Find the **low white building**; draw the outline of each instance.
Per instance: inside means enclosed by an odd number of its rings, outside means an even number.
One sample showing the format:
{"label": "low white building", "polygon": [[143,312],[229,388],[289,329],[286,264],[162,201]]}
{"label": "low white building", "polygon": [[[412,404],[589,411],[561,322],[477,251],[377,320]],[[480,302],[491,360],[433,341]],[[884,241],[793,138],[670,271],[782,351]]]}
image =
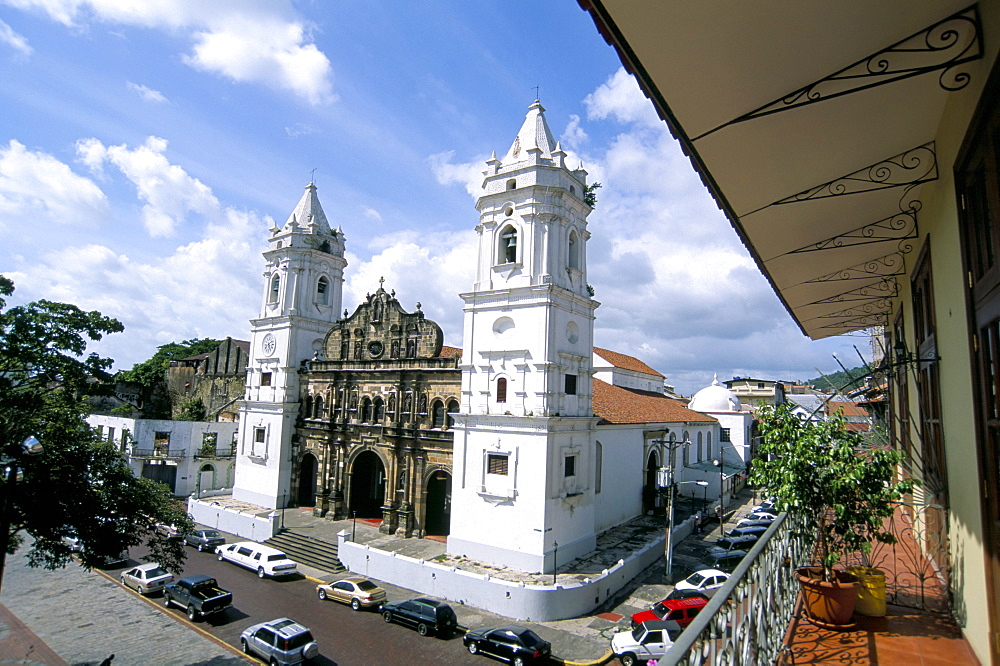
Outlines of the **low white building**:
{"label": "low white building", "polygon": [[234,482],[235,440],[238,424],[231,422],[210,422],[143,419],[93,414],[87,417],[88,424],[97,430],[101,438],[115,444],[128,458],[131,467],[136,476],[153,479],[167,484],[175,496],[203,496],[232,488]]}

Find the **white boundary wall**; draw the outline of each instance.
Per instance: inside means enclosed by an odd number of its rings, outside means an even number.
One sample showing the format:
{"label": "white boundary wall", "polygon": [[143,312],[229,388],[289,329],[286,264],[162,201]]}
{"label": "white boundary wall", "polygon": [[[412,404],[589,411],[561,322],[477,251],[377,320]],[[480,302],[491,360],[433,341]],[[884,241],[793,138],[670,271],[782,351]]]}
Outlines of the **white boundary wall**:
{"label": "white boundary wall", "polygon": [[267,540],[277,533],[280,515],[275,510],[263,515],[234,510],[210,501],[202,501],[190,497],[188,504],[188,510],[193,519],[197,523],[239,536],[252,541],[261,542]]}
{"label": "white boundary wall", "polygon": [[[352,572],[439,598],[485,610],[516,620],[542,622],[578,617],[586,614],[605,601],[652,564],[664,557],[664,537],[654,540],[612,567],[584,581],[557,585],[527,585],[522,582],[512,582],[462,570],[432,561],[422,560],[348,541],[349,531],[338,532],[339,559]],[[674,529],[675,543],[692,532],[695,520],[690,519]]]}

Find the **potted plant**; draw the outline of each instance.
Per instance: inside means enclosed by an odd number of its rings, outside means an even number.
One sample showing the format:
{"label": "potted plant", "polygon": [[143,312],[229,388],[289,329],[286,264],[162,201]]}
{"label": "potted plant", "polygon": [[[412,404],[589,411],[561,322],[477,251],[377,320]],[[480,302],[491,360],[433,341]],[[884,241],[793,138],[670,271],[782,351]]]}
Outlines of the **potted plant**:
{"label": "potted plant", "polygon": [[843,626],[851,623],[858,592],[857,578],[846,571],[833,569],[844,552],[870,554],[873,541],[892,544],[896,537],[885,528],[885,520],[893,514],[895,502],[914,487],[912,479],[895,480],[897,467],[901,460],[900,453],[887,447],[864,446],[861,434],[849,430],[845,420],[838,414],[826,420],[802,422],[786,404],[774,407],[763,406],[759,414],[763,440],[759,450],[759,458],[752,461],[751,482],[764,486],[775,499],[776,509],[797,514],[804,519],[803,533],[816,537],[814,559],[818,566],[800,567],[795,573],[803,587],[803,597],[809,618],[819,625]]}

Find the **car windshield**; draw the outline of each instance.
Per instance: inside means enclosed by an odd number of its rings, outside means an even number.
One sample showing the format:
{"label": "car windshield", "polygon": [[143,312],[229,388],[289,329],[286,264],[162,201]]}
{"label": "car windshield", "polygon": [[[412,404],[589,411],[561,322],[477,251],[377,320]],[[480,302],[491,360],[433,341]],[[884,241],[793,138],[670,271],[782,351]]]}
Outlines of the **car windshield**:
{"label": "car windshield", "polygon": [[666,614],[667,610],[666,606],[661,602],[657,602],[652,609],[653,613],[662,618]]}
{"label": "car windshield", "polygon": [[301,633],[286,639],[283,641],[284,645],[284,650],[289,651],[299,648],[314,640],[310,631],[305,631]]}
{"label": "car windshield", "polygon": [[146,575],[149,578],[166,575],[169,575],[169,572],[158,566],[148,570]]}
{"label": "car windshield", "polygon": [[204,538],[220,538],[221,534],[217,531],[213,530],[205,530],[202,534]]}
{"label": "car windshield", "polygon": [[278,561],[287,559],[283,553],[279,553],[277,554],[270,555],[267,557],[267,561]]}
{"label": "car windshield", "polygon": [[373,582],[366,580],[358,583],[357,586],[360,590],[364,591],[368,591],[373,590],[378,588]]}
{"label": "car windshield", "polygon": [[637,643],[639,643],[646,632],[643,628],[641,624],[634,629],[631,633],[633,640]]}
{"label": "car windshield", "polygon": [[690,575],[686,580],[686,582],[692,585],[699,585],[705,580],[705,576],[697,572]]}

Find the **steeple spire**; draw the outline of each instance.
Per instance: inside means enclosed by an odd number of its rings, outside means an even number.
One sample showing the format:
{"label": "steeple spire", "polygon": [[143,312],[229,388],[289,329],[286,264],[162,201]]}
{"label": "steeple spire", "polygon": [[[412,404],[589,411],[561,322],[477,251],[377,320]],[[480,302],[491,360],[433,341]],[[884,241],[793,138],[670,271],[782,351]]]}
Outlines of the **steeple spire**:
{"label": "steeple spire", "polygon": [[555,144],[552,133],[547,124],[544,114],[545,110],[537,98],[530,106],[524,122],[502,162],[507,165],[526,160],[531,151],[537,151],[540,159],[551,159]]}
{"label": "steeple spire", "polygon": [[316,231],[329,234],[331,231],[328,220],[319,201],[314,183],[310,182],[306,187],[303,195],[285,223],[285,227],[294,226],[309,230],[311,224]]}

